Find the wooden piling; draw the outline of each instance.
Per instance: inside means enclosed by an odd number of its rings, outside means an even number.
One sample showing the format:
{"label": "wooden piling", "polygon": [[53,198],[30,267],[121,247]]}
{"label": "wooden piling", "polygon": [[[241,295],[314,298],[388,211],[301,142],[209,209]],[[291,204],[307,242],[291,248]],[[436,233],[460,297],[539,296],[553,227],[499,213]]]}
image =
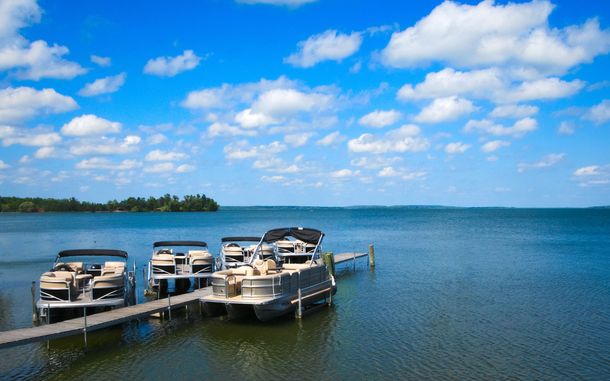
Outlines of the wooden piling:
{"label": "wooden piling", "polygon": [[36,282],[32,281],[31,289],[32,311],[32,320],[35,324],[39,321],[38,310],[36,306]]}
{"label": "wooden piling", "polygon": [[375,245],[371,244],[369,246],[369,266],[372,268],[376,267],[375,266],[375,257],[374,246]]}

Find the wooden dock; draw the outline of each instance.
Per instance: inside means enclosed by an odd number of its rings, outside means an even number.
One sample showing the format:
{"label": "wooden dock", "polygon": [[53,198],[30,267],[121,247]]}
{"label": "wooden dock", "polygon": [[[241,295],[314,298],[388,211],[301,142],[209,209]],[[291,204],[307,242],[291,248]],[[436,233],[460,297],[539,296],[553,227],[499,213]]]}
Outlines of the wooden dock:
{"label": "wooden dock", "polygon": [[354,261],[359,258],[366,257],[370,256],[369,255],[368,253],[358,252],[352,252],[350,253],[343,253],[335,254],[334,256],[335,264],[339,264],[344,263],[350,261]]}
{"label": "wooden dock", "polygon": [[141,318],[146,318],[153,314],[172,310],[196,302],[201,298],[212,294],[211,286],[193,292],[126,307],[120,308],[83,317],[67,320],[52,324],[0,332],[0,349],[21,345],[38,341],[44,341],[79,334],[85,334],[86,341],[86,333],[116,325]]}

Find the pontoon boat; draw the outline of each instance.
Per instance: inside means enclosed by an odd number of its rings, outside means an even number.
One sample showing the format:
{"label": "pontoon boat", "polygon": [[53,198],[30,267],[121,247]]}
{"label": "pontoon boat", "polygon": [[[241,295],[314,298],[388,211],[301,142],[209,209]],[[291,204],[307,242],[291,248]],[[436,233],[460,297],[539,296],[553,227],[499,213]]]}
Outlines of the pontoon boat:
{"label": "pontoon boat", "polygon": [[[225,237],[221,239],[221,247],[218,266],[217,269],[226,269],[238,267],[246,265],[249,261],[253,253],[261,239],[261,237],[249,236],[241,236],[237,237]],[[261,249],[261,254],[265,260],[274,256],[273,246],[267,245],[263,245]]]}
{"label": "pontoon boat", "polygon": [[200,241],[162,241],[153,243],[153,254],[148,266],[148,275],[149,287],[156,288],[167,289],[169,280],[174,280],[177,291],[185,291],[189,289],[191,279],[195,280],[198,286],[202,285],[202,280],[206,281],[211,275],[214,269],[214,260],[207,247],[207,243]]}
{"label": "pontoon boat", "polygon": [[[324,234],[319,230],[304,228],[281,228],[268,231],[260,240],[247,265],[215,272],[212,276],[212,295],[202,298],[207,311],[218,311],[224,307],[230,318],[237,318],[254,313],[259,320],[266,321],[323,300],[331,297],[337,291],[334,279],[329,273],[319,257],[320,247]],[[308,257],[300,263],[291,262],[294,257],[280,255],[278,242],[288,240],[298,240],[313,247],[307,251]],[[263,245],[273,245],[276,259],[263,259]],[[304,258],[303,253],[299,253],[299,258]]]}
{"label": "pontoon boat", "polygon": [[[40,297],[36,304],[40,317],[47,317],[46,321],[50,322],[50,311],[54,309],[73,309],[79,311],[84,308],[115,308],[135,303],[135,263],[133,271],[127,271],[127,263],[128,255],[125,251],[101,249],[82,249],[78,250],[65,250],[58,253],[54,266],[50,271],[43,273],[40,279]],[[111,259],[104,262],[101,259]]]}

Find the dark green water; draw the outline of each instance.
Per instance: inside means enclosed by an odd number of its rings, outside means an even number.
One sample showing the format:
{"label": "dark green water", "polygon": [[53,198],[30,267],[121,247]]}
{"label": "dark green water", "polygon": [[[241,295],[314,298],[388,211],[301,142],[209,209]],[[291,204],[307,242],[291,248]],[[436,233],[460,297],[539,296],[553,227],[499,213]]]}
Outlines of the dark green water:
{"label": "dark green water", "polygon": [[168,239],[191,239],[208,241],[212,251],[217,252],[221,236],[259,234],[273,227],[300,225],[318,228],[327,233],[324,248],[334,252],[364,250],[374,242],[377,256],[377,270],[343,271],[338,281],[338,291],[333,309],[324,309],[299,321],[290,317],[265,324],[253,321],[237,322],[202,317],[197,310],[174,315],[172,321],[148,320],[90,334],[88,350],[84,350],[81,337],[28,345],[0,351],[0,379],[44,379],[144,379],[476,379],[610,379],[610,210],[578,209],[551,209],[267,208],[240,208],[205,214],[46,214],[40,215],[0,214],[0,330],[31,326],[30,282],[49,267],[57,251],[68,248],[100,247],[125,249],[137,263],[140,272],[150,254],[152,241]]}

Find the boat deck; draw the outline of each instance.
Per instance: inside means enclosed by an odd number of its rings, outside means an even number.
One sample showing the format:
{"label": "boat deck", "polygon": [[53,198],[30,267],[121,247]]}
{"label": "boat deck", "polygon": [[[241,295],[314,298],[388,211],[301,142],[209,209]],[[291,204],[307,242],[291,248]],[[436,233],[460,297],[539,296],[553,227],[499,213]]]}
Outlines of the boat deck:
{"label": "boat deck", "polygon": [[257,298],[243,298],[242,295],[238,295],[231,297],[225,298],[224,296],[220,296],[211,294],[200,298],[201,302],[224,303],[234,304],[251,305],[263,305],[277,300],[281,297]]}
{"label": "boat deck", "polygon": [[99,313],[85,317],[76,318],[52,324],[0,332],[0,349],[40,341],[44,341],[101,329],[116,325],[140,318],[146,318],[153,314],[166,311],[185,306],[194,302],[198,302],[200,298],[207,296],[213,292],[210,287],[184,294],[126,307]]}

